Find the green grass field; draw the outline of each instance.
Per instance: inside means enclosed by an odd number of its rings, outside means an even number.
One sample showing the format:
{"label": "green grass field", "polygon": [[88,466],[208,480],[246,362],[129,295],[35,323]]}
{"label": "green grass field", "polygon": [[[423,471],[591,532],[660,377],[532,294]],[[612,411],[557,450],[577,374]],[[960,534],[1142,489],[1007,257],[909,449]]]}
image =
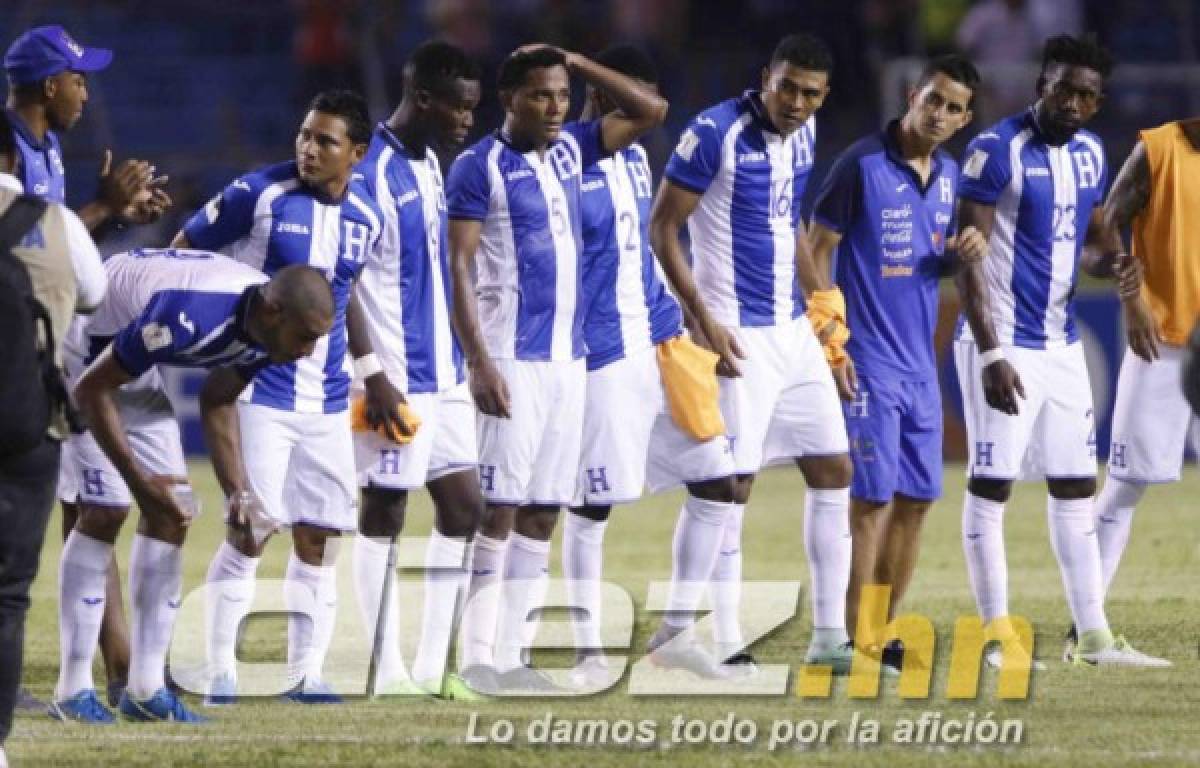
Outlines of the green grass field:
{"label": "green grass field", "polygon": [[[13,765],[202,765],[210,767],[244,765],[583,765],[685,764],[697,768],[743,761],[759,765],[787,764],[865,766],[954,765],[1107,766],[1200,764],[1200,648],[1200,600],[1196,589],[1200,544],[1193,507],[1200,478],[1191,470],[1180,484],[1151,490],[1139,513],[1129,550],[1110,597],[1109,620],[1141,649],[1174,660],[1171,670],[1076,669],[1058,662],[1067,615],[1059,577],[1046,534],[1044,486],[1021,486],[1010,505],[1007,526],[1012,610],[1032,621],[1047,671],[1035,672],[1028,702],[1003,702],[994,698],[995,674],[986,671],[977,701],[947,701],[943,694],[949,653],[940,653],[929,700],[901,700],[887,683],[878,700],[848,699],[840,682],[829,700],[776,697],[632,697],[623,682],[609,693],[589,698],[463,704],[405,698],[358,699],[340,707],[306,707],[261,699],[212,712],[214,723],[200,727],[122,724],[105,728],[58,724],[45,716],[19,715],[7,749]],[[905,608],[934,620],[943,650],[947,650],[955,617],[973,612],[960,545],[961,467],[948,469],[945,498],[929,516],[919,568]],[[745,579],[807,581],[800,529],[803,484],[797,472],[777,469],[761,477],[745,523]],[[669,578],[669,542],[680,497],[666,494],[619,511],[608,530],[607,577],[628,589],[640,607],[650,580]],[[38,697],[49,697],[56,676],[58,657],[56,605],[59,518],[52,521],[27,628],[26,680]],[[549,713],[562,718],[653,720],[659,739],[654,746],[559,747],[527,744],[522,733],[530,721]],[[898,745],[889,742],[895,721],[937,711],[946,719],[1016,718],[1024,723],[1021,744],[1005,746]],[[207,464],[195,463],[191,474],[207,508],[185,549],[185,592],[200,583],[221,534],[218,498]],[[730,714],[757,722],[758,738],[749,746],[670,744],[671,717],[718,720]],[[810,619],[806,597],[797,616],[753,649],[760,662],[798,665],[807,643]],[[767,747],[774,720],[838,720],[828,743],[805,749]],[[255,659],[283,660],[283,620],[266,618],[255,625],[247,642]],[[471,713],[485,726],[502,717],[512,720],[518,733],[511,746],[465,744]],[[879,744],[847,744],[847,724],[855,714],[882,722]],[[271,545],[259,576],[281,578],[287,546],[282,538]],[[408,533],[424,535],[431,525],[427,497],[414,497]],[[658,618],[638,611],[634,647],[641,648]],[[346,601],[341,606],[346,621],[356,621],[356,609]],[[128,558],[128,530],[118,550],[122,565]],[[103,687],[103,671],[97,663],[97,683]]]}

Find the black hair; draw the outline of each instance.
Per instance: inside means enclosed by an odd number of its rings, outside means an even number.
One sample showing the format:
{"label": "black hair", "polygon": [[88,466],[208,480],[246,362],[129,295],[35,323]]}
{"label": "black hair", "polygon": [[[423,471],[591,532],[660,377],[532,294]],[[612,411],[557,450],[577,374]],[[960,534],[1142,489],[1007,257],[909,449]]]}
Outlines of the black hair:
{"label": "black hair", "polygon": [[431,40],[423,43],[412,52],[405,64],[404,71],[407,81],[415,88],[439,94],[449,93],[452,88],[454,81],[459,79],[478,81],[481,76],[479,65],[466,54],[461,48],[440,40]]}
{"label": "black hair", "polygon": [[512,90],[523,85],[529,72],[535,69],[559,66],[566,67],[566,60],[564,55],[556,49],[548,47],[540,47],[529,51],[521,52],[516,52],[508,56],[501,65],[497,77],[497,85],[499,90],[503,91]]}
{"label": "black hair", "polygon": [[1041,72],[1043,76],[1048,67],[1054,63],[1091,69],[1107,79],[1113,68],[1114,60],[1109,51],[1099,44],[1094,36],[1090,34],[1079,38],[1066,35],[1060,35],[1047,39],[1043,48]]}
{"label": "black hair", "polygon": [[618,44],[605,49],[595,57],[594,61],[619,73],[648,83],[655,84],[659,83],[659,74],[656,66],[647,54],[635,46],[624,44]]}
{"label": "black hair", "polygon": [[347,90],[328,90],[320,93],[310,103],[309,110],[340,117],[345,121],[348,136],[354,144],[365,144],[369,142],[372,130],[367,103],[360,94]]}
{"label": "black hair", "polygon": [[922,87],[938,74],[944,75],[950,79],[972,90],[972,97],[979,87],[981,80],[979,72],[970,60],[958,54],[945,54],[929,61],[922,71],[916,85],[918,89]]}
{"label": "black hair", "polygon": [[771,66],[784,62],[803,70],[823,72],[833,74],[833,58],[830,49],[821,39],[805,32],[785,36],[778,44],[772,54],[770,62]]}

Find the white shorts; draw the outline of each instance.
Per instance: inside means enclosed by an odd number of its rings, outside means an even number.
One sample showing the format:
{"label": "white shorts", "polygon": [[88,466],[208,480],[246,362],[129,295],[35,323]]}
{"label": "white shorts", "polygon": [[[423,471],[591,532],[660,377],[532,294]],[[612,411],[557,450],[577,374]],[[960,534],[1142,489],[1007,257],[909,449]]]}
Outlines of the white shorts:
{"label": "white shorts", "polygon": [[237,403],[244,467],[250,487],[272,518],[282,525],[306,524],[338,531],[357,530],[357,489],[355,481],[354,451],[349,410],[331,414],[298,413],[240,401]]}
{"label": "white shorts", "polygon": [[[141,391],[136,393],[118,392],[117,401],[127,440],[134,459],[147,474],[187,478],[187,466],[183,451],[180,430],[170,402],[164,392]],[[64,465],[70,461],[70,482],[74,482],[78,502],[103,506],[132,507],[133,498],[125,482],[90,432],[70,436],[68,443],[70,448],[63,453]]]}
{"label": "white shorts", "polygon": [[1120,370],[1112,424],[1108,474],[1119,479],[1147,484],[1179,481],[1189,427],[1194,421],[1191,409],[1183,395],[1180,381],[1184,352],[1182,348],[1159,344],[1159,359],[1150,364],[1126,349]]}
{"label": "white shorts", "polygon": [[742,373],[740,377],[721,380],[721,408],[732,448],[736,471],[740,474],[753,474],[767,464],[801,457],[846,454],[849,448],[842,409],[830,368],[806,317],[800,317],[789,323],[776,326],[731,328],[745,357],[738,363]]}
{"label": "white shorts", "polygon": [[969,456],[968,476],[1006,480],[1047,478],[1052,479],[1093,478],[1097,473],[1093,398],[1082,343],[1042,350],[1004,345],[1005,356],[1020,377],[1026,397],[1017,399],[1019,414],[1009,415],[988,405],[984,395],[978,349],[973,341],[956,341],[955,360],[964,406]]}
{"label": "white shorts", "polygon": [[476,410],[465,382],[444,392],[410,394],[406,396],[407,403],[422,421],[411,443],[400,445],[373,431],[354,433],[355,456],[359,486],[411,491],[443,476],[466,469],[474,469],[479,461],[475,430]]}
{"label": "white shorts", "polygon": [[610,505],[630,502],[641,498],[646,487],[652,492],[682,484],[727,477],[735,470],[726,437],[699,442],[682,432],[671,417],[663,389],[655,347],[628,357],[587,373],[587,388],[577,504]]}
{"label": "white shorts", "polygon": [[565,362],[542,362],[499,359],[494,363],[506,382],[511,401],[511,418],[503,419],[481,414],[478,419],[479,469],[481,487],[486,501],[498,504],[568,505],[573,501],[578,477],[586,383],[585,360]]}
{"label": "white shorts", "polygon": [[74,446],[76,435],[71,435],[61,443],[60,461],[56,492],[58,500],[65,504],[73,504],[78,501],[79,490],[76,478],[77,472]]}

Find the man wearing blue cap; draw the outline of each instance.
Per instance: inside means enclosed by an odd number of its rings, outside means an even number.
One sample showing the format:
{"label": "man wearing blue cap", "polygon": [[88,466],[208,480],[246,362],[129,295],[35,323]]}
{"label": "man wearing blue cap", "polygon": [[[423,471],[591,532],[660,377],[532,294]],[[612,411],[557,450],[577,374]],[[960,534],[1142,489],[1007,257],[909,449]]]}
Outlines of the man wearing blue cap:
{"label": "man wearing blue cap", "polygon": [[[71,128],[80,118],[87,95],[86,73],[102,70],[112,62],[111,50],[81,46],[61,26],[43,26],[26,31],[9,46],[3,62],[10,86],[6,109],[15,147],[13,172],[28,193],[58,203],[65,202],[65,177],[58,134]],[[115,222],[148,223],[158,218],[172,203],[161,187],[166,178],[154,179],[154,169],[148,162],[132,159],[124,161],[115,171],[111,171],[111,152],[106,152],[100,176],[97,198],[77,211],[89,231],[94,233],[104,225]],[[118,697],[127,675],[129,652],[127,631],[120,592],[119,575],[114,562],[110,564],[109,588],[104,610],[103,653],[110,680],[110,698]],[[78,514],[76,507],[77,494],[71,442],[64,443],[58,493],[64,509],[64,535],[73,528]],[[40,704],[22,690],[22,708],[40,708]]]}

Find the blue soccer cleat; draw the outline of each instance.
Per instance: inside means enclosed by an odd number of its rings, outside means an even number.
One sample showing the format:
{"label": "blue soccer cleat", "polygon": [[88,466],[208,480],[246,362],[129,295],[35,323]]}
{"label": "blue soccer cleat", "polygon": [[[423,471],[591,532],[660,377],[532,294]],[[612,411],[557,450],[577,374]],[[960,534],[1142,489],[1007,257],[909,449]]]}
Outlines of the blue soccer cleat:
{"label": "blue soccer cleat", "polygon": [[236,703],[236,681],[232,676],[223,674],[215,677],[210,681],[209,691],[204,700],[204,706],[209,707],[227,706]]}
{"label": "blue soccer cleat", "polygon": [[137,722],[159,722],[202,723],[208,722],[208,718],[199,715],[187,709],[180,698],[163,686],[152,697],[143,701],[135,701],[127,690],[122,696],[119,706],[119,710],[122,716],[129,720]]}
{"label": "blue soccer cleat", "polygon": [[112,712],[101,703],[95,689],[86,689],[66,699],[53,701],[47,709],[47,713],[53,718],[65,722],[72,721],[89,724],[107,725],[115,723],[116,719]]}
{"label": "blue soccer cleat", "polygon": [[344,701],[342,697],[334,692],[329,685],[323,682],[314,682],[302,681],[299,685],[282,695],[283,700],[304,704],[340,704]]}

